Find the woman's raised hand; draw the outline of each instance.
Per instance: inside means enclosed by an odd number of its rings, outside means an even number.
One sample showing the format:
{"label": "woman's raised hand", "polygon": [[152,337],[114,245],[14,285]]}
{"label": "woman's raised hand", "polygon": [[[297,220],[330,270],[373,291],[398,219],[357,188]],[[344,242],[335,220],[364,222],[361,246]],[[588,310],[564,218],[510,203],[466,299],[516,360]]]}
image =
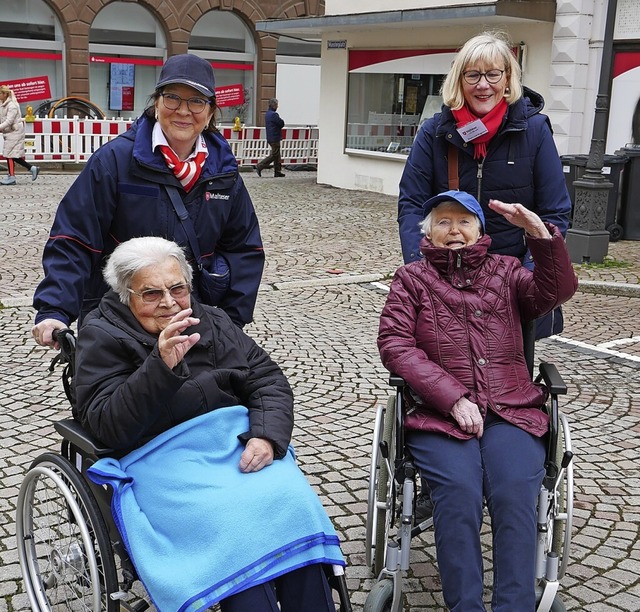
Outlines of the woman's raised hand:
{"label": "woman's raised hand", "polygon": [[184,334],[185,330],[190,326],[198,324],[200,319],[189,316],[193,313],[191,307],[181,311],[175,315],[165,329],[159,334],[158,343],[158,347],[161,358],[169,368],[173,369],[184,357],[189,350],[197,343],[201,336],[198,332],[188,335]]}
{"label": "woman's raised hand", "polygon": [[511,223],[522,228],[531,236],[537,238],[546,238],[550,239],[551,235],[538,215],[521,204],[517,203],[510,204],[499,201],[492,198],[489,202],[489,208],[502,215]]}

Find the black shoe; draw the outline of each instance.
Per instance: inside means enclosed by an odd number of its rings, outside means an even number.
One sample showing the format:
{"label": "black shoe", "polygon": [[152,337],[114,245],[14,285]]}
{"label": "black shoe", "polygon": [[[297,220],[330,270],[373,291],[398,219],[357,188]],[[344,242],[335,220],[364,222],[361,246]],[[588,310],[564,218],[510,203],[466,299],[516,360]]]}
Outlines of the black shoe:
{"label": "black shoe", "polygon": [[274,177],[285,177],[285,174],[281,172],[276,172],[275,174],[274,172]]}
{"label": "black shoe", "polygon": [[255,170],[258,176],[261,177],[261,169],[257,166],[255,166]]}
{"label": "black shoe", "polygon": [[421,495],[416,499],[415,518],[415,524],[421,523],[431,517],[433,513],[433,503],[430,497]]}

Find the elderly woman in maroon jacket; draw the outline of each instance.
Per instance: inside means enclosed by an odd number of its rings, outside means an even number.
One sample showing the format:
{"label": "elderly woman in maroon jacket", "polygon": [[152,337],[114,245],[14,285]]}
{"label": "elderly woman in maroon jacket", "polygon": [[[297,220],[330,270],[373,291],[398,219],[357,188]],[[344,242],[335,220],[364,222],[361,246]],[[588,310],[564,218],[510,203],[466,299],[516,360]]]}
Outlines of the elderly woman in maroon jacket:
{"label": "elderly woman in maroon jacket", "polygon": [[492,610],[506,612],[535,610],[535,575],[536,501],[544,471],[545,447],[543,439],[548,429],[548,417],[541,409],[547,398],[546,388],[531,381],[524,355],[520,322],[535,319],[571,298],[578,284],[560,231],[523,206],[491,200],[489,208],[525,231],[527,243],[535,262],[534,272],[525,269],[516,257],[488,254],[491,238],[484,234],[484,214],[476,199],[465,192],[449,191],[427,200],[421,247],[424,258],[397,270],[380,321],[378,344],[384,366],[405,379],[411,389],[405,422],[407,443],[416,464],[432,490],[437,557],[446,604],[451,610],[484,612],[482,558],[479,535],[485,498],[492,522],[494,571]]}

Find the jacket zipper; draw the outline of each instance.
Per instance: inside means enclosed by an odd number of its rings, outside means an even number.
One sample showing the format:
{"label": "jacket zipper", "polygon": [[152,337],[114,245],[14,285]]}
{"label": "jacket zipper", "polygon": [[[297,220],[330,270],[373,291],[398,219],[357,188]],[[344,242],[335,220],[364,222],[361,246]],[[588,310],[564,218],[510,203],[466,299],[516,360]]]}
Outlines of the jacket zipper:
{"label": "jacket zipper", "polygon": [[485,161],[486,157],[477,163],[477,199],[479,203],[481,200],[482,186],[483,170],[483,165]]}

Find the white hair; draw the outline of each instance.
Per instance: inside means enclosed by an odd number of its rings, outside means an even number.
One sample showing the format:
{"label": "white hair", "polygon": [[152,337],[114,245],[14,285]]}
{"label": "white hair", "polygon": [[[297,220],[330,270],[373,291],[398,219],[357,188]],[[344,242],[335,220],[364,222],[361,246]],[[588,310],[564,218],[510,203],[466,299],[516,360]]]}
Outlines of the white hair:
{"label": "white hair", "polygon": [[[436,208],[448,209],[461,208],[465,210],[469,210],[458,202],[454,200],[447,200],[439,203],[434,207],[432,208],[423,221],[418,224],[422,234],[429,236],[432,230],[433,214]],[[482,223],[478,215],[472,213],[477,222],[478,228],[481,235],[483,234],[483,230]]]}
{"label": "white hair", "polygon": [[120,244],[109,257],[104,267],[103,274],[105,280],[112,290],[116,292],[123,304],[129,305],[130,295],[129,289],[132,277],[142,269],[164,263],[168,259],[172,257],[176,259],[187,284],[192,285],[193,271],[187,260],[183,249],[178,244],[160,237],[148,236],[144,237],[134,238]]}

